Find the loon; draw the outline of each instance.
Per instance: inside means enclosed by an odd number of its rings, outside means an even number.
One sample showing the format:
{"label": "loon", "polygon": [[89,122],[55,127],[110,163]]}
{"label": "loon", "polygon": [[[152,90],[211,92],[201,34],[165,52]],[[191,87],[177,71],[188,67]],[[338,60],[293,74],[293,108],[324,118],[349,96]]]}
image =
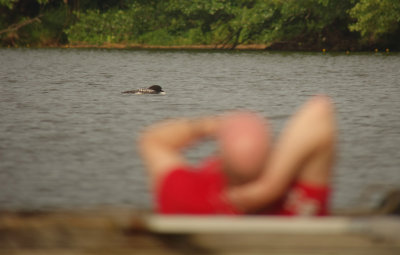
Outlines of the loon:
{"label": "loon", "polygon": [[161,86],[157,85],[153,85],[147,88],[142,88],[126,91],[125,91],[121,93],[139,94],[159,94],[163,95],[167,94],[163,91]]}

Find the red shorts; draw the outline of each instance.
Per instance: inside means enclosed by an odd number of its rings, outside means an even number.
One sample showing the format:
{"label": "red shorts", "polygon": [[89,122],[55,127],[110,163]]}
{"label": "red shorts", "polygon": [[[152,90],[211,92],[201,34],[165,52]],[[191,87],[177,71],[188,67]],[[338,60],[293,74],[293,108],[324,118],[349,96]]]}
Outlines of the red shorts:
{"label": "red shorts", "polygon": [[298,182],[293,185],[285,196],[274,204],[270,205],[263,210],[261,214],[275,215],[284,216],[309,216],[313,215],[320,216],[325,216],[329,214],[329,206],[330,188],[326,186],[317,186],[312,184],[302,183]]}
{"label": "red shorts", "polygon": [[[167,214],[242,214],[231,204],[222,198],[222,195],[226,189],[226,181],[224,176],[216,164],[208,164],[207,167],[200,169],[200,171],[193,171],[194,169],[186,166],[178,168],[170,172],[163,180],[156,194],[157,208],[159,213]],[[267,206],[258,213],[262,215],[280,215],[284,216],[307,215],[312,215],[323,216],[328,214],[328,208],[330,189],[325,186],[316,186],[304,183],[295,183],[283,198],[276,202]]]}

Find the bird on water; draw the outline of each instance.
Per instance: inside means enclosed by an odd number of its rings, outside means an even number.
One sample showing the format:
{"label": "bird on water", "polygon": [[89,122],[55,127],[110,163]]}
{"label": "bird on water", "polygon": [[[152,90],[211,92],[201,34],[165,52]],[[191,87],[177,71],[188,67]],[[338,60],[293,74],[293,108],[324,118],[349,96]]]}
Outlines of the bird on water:
{"label": "bird on water", "polygon": [[157,85],[153,85],[147,88],[142,88],[126,91],[125,91],[121,93],[134,94],[160,94],[164,95],[166,94],[164,90],[163,90],[161,86]]}

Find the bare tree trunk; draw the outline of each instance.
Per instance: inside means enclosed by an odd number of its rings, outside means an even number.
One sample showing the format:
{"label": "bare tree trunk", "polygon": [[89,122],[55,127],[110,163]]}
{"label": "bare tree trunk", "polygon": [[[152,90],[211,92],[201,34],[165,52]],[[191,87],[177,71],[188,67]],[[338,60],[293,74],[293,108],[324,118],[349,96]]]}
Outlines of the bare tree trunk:
{"label": "bare tree trunk", "polygon": [[1,30],[0,31],[0,35],[4,33],[13,32],[18,30],[23,27],[35,22],[41,22],[41,20],[39,18],[43,15],[37,15],[39,16],[14,24],[10,25],[8,28]]}

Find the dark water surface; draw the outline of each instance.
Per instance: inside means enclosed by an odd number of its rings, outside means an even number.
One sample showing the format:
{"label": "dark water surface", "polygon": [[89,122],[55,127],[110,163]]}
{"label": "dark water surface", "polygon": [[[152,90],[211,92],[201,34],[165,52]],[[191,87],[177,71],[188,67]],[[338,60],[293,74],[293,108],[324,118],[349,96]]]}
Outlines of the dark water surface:
{"label": "dark water surface", "polygon": [[[255,110],[269,117],[276,133],[281,129],[288,116],[311,95],[325,93],[331,96],[336,103],[340,133],[339,158],[333,181],[334,194],[333,206],[337,208],[352,207],[372,207],[386,191],[400,186],[400,54],[365,54],[337,55],[308,53],[160,51],[92,50],[52,49],[0,49],[0,209],[40,209],[103,206],[151,207],[151,197],[148,192],[143,167],[137,154],[135,143],[139,131],[146,125],[169,117],[194,116],[219,113],[230,109],[245,108]],[[146,86],[159,83],[167,92],[166,96],[126,95],[119,93],[125,90]],[[213,151],[211,143],[189,153],[190,159],[195,160]]]}

